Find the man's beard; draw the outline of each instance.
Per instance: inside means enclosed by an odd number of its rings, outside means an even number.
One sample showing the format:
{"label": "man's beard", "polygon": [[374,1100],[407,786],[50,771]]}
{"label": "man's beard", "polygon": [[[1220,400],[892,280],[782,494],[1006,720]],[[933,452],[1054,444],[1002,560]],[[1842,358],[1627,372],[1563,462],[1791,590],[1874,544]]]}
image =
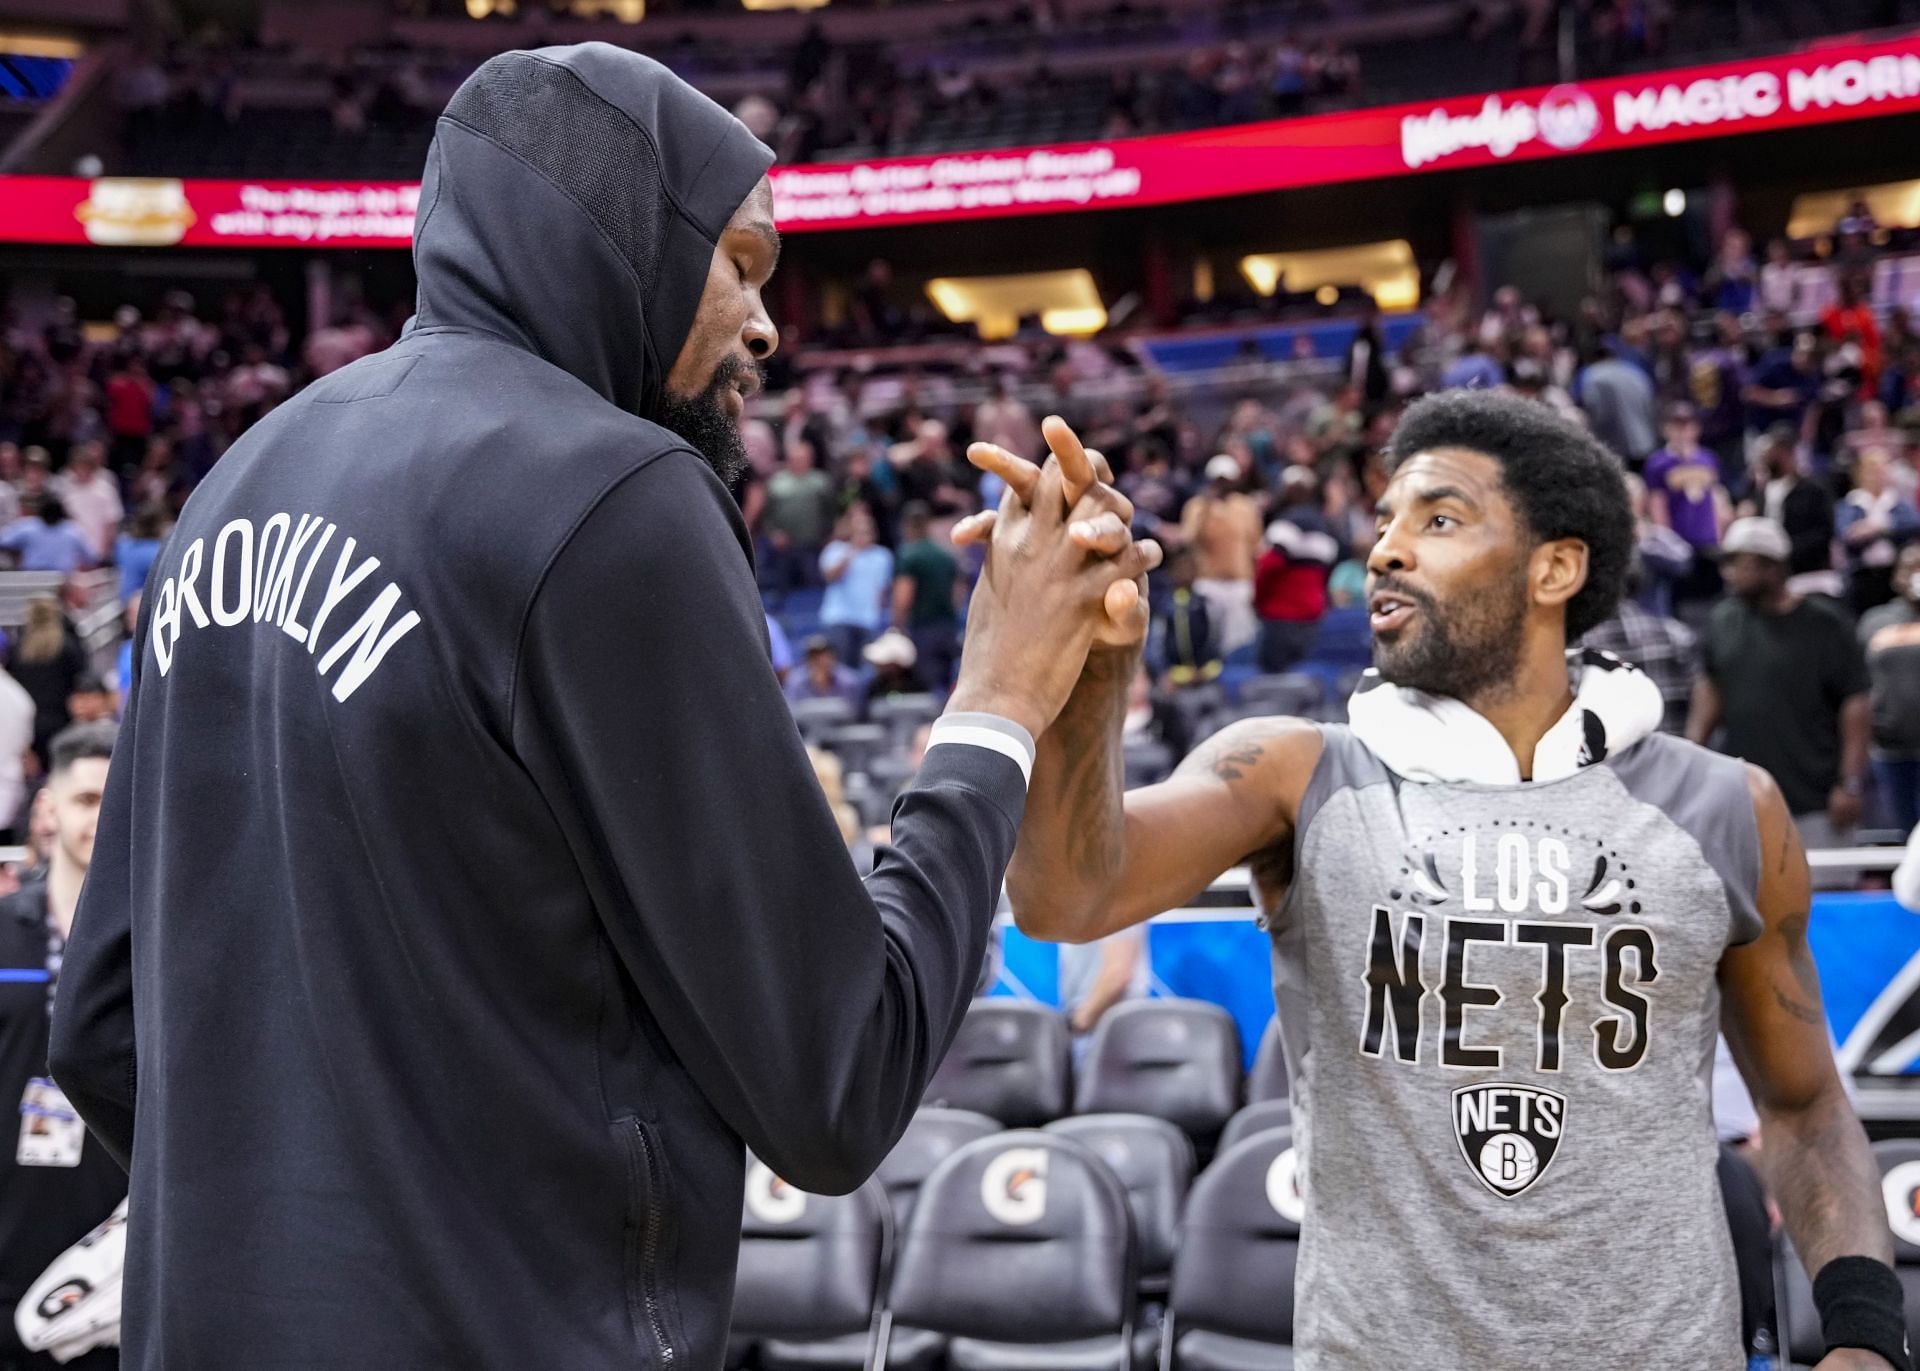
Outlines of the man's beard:
{"label": "man's beard", "polygon": [[730,487],[749,462],[738,425],[727,406],[725,396],[741,378],[758,373],[758,368],[731,355],[721,361],[703,391],[690,398],[680,398],[663,390],[656,414],[649,417],[685,440],[711,464],[723,483]]}
{"label": "man's beard", "polygon": [[1373,589],[1385,589],[1417,605],[1417,615],[1392,644],[1376,638],[1373,647],[1374,661],[1383,679],[1392,684],[1469,702],[1516,677],[1523,642],[1527,604],[1525,581],[1517,576],[1510,582],[1494,585],[1443,610],[1435,599],[1390,577],[1382,578]]}

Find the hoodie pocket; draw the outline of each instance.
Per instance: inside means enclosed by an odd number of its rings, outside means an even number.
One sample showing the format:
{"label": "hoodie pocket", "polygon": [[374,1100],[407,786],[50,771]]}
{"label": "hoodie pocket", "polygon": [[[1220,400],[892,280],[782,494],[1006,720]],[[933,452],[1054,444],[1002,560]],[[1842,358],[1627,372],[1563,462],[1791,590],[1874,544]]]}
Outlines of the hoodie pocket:
{"label": "hoodie pocket", "polygon": [[664,1157],[651,1131],[638,1118],[617,1120],[615,1127],[623,1144],[627,1173],[627,1207],[625,1229],[625,1275],[629,1314],[637,1340],[654,1350],[654,1363],[662,1369],[676,1366],[676,1350],[670,1328],[670,1310],[666,1282],[670,1233]]}

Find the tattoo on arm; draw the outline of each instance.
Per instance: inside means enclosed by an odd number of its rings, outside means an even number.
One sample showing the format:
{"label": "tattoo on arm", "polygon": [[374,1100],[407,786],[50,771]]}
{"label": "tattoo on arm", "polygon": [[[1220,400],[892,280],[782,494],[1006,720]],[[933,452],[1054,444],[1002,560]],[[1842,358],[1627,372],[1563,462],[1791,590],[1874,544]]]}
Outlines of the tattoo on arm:
{"label": "tattoo on arm", "polygon": [[1825,1026],[1826,1020],[1822,1012],[1781,991],[1776,985],[1773,992],[1777,1006],[1792,1017],[1808,1026],[1819,1027]]}
{"label": "tattoo on arm", "polygon": [[1182,773],[1193,774],[1204,768],[1219,780],[1230,783],[1240,781],[1260,763],[1265,754],[1265,743],[1233,734],[1233,730],[1226,730],[1200,744],[1179,768]]}

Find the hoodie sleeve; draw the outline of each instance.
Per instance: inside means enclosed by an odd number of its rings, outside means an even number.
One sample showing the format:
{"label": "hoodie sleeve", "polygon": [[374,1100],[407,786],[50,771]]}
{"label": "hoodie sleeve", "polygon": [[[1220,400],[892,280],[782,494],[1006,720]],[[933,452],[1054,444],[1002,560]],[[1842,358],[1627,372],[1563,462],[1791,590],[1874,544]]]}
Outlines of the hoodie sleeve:
{"label": "hoodie sleeve", "polygon": [[704,461],[674,451],[627,477],[600,500],[556,556],[528,612],[511,706],[514,744],[564,826],[611,945],[679,1058],[711,1103],[761,1158],[792,1183],[819,1193],[851,1191],[875,1168],[905,1127],[965,1013],[984,954],[991,918],[1023,811],[1032,740],[1015,726],[976,715],[974,728],[943,723],[958,745],[931,747],[917,782],[896,806],[893,846],[864,883],[856,873],[768,662],[764,618],[735,511]]}

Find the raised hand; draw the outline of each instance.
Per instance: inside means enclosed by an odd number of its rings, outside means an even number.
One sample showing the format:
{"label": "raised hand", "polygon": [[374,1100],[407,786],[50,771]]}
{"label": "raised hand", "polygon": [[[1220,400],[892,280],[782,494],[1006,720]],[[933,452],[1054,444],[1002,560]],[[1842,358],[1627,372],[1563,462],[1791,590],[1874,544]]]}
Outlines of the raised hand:
{"label": "raised hand", "polygon": [[1126,585],[1127,613],[1139,602],[1138,586],[1161,559],[1160,547],[1152,541],[1132,542],[1125,529],[1131,511],[1118,496],[1091,496],[1093,468],[1083,452],[1079,456],[1081,495],[1068,510],[1066,468],[1077,463],[1050,459],[1028,483],[1020,472],[1030,499],[1008,498],[989,530],[989,557],[972,599],[960,675],[950,707],[1000,713],[1040,736],[1062,709],[1080,677],[1097,632],[1113,629],[1107,612],[1116,582]]}
{"label": "raised hand", "polygon": [[[1068,508],[1068,535],[1091,554],[1114,558],[1131,544],[1132,504],[1112,486],[1112,470],[1100,453],[1086,449],[1068,424],[1057,416],[1048,416],[1041,428],[1062,474],[1061,495]],[[989,540],[1003,515],[1032,506],[1044,469],[995,445],[975,442],[967,451],[971,463],[1000,476],[1008,488],[1000,511],[984,511],[959,522],[952,531],[955,543],[962,546]],[[1106,647],[1135,647],[1144,640],[1149,625],[1145,575],[1131,581],[1115,581],[1104,599],[1107,621],[1096,629],[1095,642]]]}

